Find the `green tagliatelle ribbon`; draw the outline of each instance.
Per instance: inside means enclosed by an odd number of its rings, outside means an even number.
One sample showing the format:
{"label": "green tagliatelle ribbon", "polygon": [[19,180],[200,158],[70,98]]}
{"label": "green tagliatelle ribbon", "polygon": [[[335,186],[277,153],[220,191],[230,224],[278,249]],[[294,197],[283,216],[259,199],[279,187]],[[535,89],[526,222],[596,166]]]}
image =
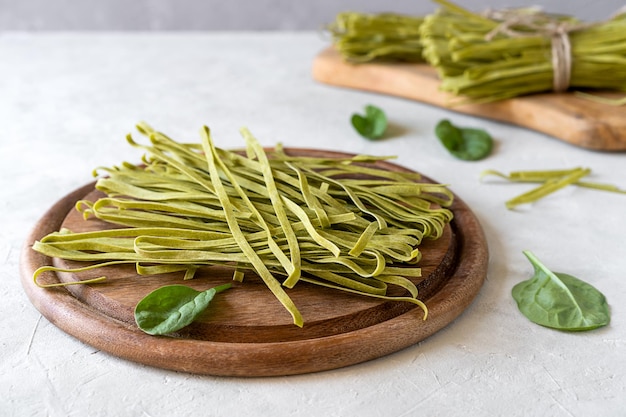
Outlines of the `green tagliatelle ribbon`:
{"label": "green tagliatelle ribbon", "polygon": [[[389,158],[362,155],[338,158],[291,156],[279,145],[272,151],[265,150],[248,130],[241,130],[246,142],[245,153],[226,151],[215,146],[208,128],[201,129],[201,144],[181,144],[143,123],[137,129],[149,138],[149,145],[139,144],[128,134],[128,144],[146,151],[142,166],[123,162],[119,166],[99,168],[94,172],[103,174],[95,187],[107,195],[95,201],[78,201],[76,207],[86,219],[96,218],[119,227],[87,232],[60,231],[49,234],[33,244],[33,249],[47,256],[86,263],[74,270],[45,266],[34,272],[33,280],[41,287],[101,282],[106,277],[50,284],[39,282],[37,277],[48,271],[80,272],[116,264],[134,264],[138,275],[184,272],[184,279],[192,279],[199,268],[216,265],[232,266],[234,280],[242,281],[244,271],[254,271],[291,315],[296,326],[303,326],[303,318],[286,291],[302,281],[367,296],[414,303],[422,308],[426,318],[427,308],[418,298],[417,284],[421,278],[421,268],[415,265],[421,258],[419,247],[423,239],[439,238],[453,214],[447,207],[452,203],[453,195],[444,185],[422,182],[418,173],[387,170],[376,164]],[[389,285],[404,289],[406,296],[387,296]]]}
{"label": "green tagliatelle ribbon", "polygon": [[517,171],[512,172],[507,175],[495,170],[486,170],[481,173],[481,179],[486,176],[496,176],[507,180],[511,182],[536,183],[542,184],[524,193],[507,201],[504,203],[508,209],[512,209],[520,205],[534,202],[567,186],[574,185],[597,190],[626,194],[626,190],[623,190],[614,185],[610,184],[582,181],[580,180],[591,173],[591,169],[578,167],[573,169],[555,170]]}

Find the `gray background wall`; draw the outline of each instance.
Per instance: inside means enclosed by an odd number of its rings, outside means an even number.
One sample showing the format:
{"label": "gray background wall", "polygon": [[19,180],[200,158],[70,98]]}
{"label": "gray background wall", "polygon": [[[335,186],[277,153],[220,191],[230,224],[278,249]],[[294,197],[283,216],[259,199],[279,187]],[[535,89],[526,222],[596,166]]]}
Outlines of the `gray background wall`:
{"label": "gray background wall", "polygon": [[[336,13],[347,10],[370,12],[391,11],[412,14],[425,14],[435,10],[435,4],[426,0],[404,0],[400,1],[368,0],[203,0],[0,0],[0,30],[118,30],[122,31],[133,30],[149,31],[154,30],[313,30],[332,20]],[[457,0],[458,4],[475,11],[480,11],[488,8],[517,7],[541,4],[546,11],[574,15],[584,20],[603,20],[624,5],[625,1],[607,0],[540,0],[534,1],[512,0]]]}

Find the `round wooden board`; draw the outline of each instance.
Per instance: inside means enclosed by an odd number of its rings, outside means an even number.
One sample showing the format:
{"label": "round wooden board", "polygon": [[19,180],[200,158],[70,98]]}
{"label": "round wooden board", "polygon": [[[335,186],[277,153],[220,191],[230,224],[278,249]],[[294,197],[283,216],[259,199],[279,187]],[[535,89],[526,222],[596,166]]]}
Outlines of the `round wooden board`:
{"label": "round wooden board", "polygon": [[[21,262],[22,284],[30,300],[44,316],[63,331],[96,348],[122,358],[155,367],[200,374],[231,376],[275,376],[308,373],[338,368],[381,357],[419,342],[446,326],[465,310],[481,288],[487,272],[488,249],[480,224],[466,204],[456,196],[452,208],[454,218],[441,239],[425,242],[421,247],[423,257],[420,263],[425,279],[417,284],[421,298],[429,308],[428,320],[423,320],[423,311],[412,304],[363,297],[302,283],[288,292],[305,319],[304,328],[294,326],[290,316],[256,276],[248,273],[243,282],[222,293],[215,299],[202,319],[172,337],[154,337],[141,332],[134,323],[133,310],[136,303],[149,292],[163,285],[181,283],[201,290],[232,280],[232,270],[221,268],[202,268],[193,280],[182,282],[182,274],[137,277],[133,266],[109,268],[81,274],[79,278],[106,275],[108,279],[105,284],[81,285],[44,289],[34,285],[32,273],[41,266],[53,264],[60,267],[76,265],[57,259],[51,259],[32,250],[33,242],[65,226],[74,232],[107,227],[98,220],[84,221],[74,207],[77,200],[98,198],[92,182],[69,194],[50,208],[34,227],[23,248]],[[291,153],[304,156],[345,157],[343,153],[305,149],[289,149]],[[39,279],[43,282],[76,281],[78,277],[68,273],[45,273]],[[387,162],[378,162],[388,170],[411,172],[406,168]]]}

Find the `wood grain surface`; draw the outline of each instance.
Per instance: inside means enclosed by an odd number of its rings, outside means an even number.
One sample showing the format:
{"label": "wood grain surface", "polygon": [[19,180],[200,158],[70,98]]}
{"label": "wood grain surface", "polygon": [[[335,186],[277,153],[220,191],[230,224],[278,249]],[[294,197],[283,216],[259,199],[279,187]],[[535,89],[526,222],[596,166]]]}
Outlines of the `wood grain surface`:
{"label": "wood grain surface", "polygon": [[[544,133],[566,142],[583,148],[601,151],[626,151],[626,106],[613,106],[599,103],[578,97],[572,93],[554,93],[530,95],[486,104],[450,105],[455,97],[439,90],[440,81],[434,68],[426,64],[380,63],[350,64],[346,62],[334,48],[329,47],[318,54],[313,63],[312,73],[315,80],[330,85],[363,90],[402,97],[449,109],[458,112],[509,123]],[[623,93],[601,93],[605,97],[612,98],[623,97]]]}
{"label": "wood grain surface", "polygon": [[[53,264],[62,268],[77,264],[57,259],[50,259],[32,250],[32,242],[63,226],[75,231],[95,230],[109,226],[97,220],[86,221],[72,208],[79,199],[96,199],[100,195],[91,183],[73,192],[51,207],[34,228],[23,248],[21,266],[22,284],[32,303],[49,320],[65,332],[96,348],[127,360],[162,368],[201,374],[235,376],[273,376],[307,373],[338,368],[381,357],[419,342],[447,325],[465,310],[479,291],[486,275],[488,256],[487,245],[480,224],[465,203],[457,197],[452,208],[455,217],[440,240],[429,241],[422,246],[423,258],[420,264],[426,279],[418,284],[421,298],[429,307],[429,318],[423,321],[421,309],[409,303],[383,301],[301,283],[288,292],[302,313],[305,321],[303,329],[293,325],[290,316],[254,274],[248,273],[243,282],[220,294],[200,320],[171,337],[157,337],[144,334],[134,325],[133,312],[135,304],[149,292],[163,285],[181,283],[201,290],[232,280],[232,271],[226,268],[202,268],[195,279],[183,283],[181,274],[167,274],[155,276],[137,276],[133,266],[122,266],[81,273],[80,278],[105,275],[107,283],[43,289],[33,284],[32,273],[40,266]],[[76,281],[79,277],[69,273],[46,273],[39,278],[44,282]],[[298,155],[317,156],[346,156],[340,153],[310,150],[288,150]],[[389,170],[410,171],[400,166],[382,161],[378,164]]]}

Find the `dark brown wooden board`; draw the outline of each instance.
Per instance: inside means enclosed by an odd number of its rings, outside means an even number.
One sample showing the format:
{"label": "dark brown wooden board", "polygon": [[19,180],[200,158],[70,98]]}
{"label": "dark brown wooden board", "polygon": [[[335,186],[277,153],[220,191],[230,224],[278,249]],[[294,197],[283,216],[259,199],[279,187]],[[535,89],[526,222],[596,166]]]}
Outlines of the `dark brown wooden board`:
{"label": "dark brown wooden board", "polygon": [[[397,96],[426,103],[458,112],[509,123],[544,133],[566,142],[583,148],[601,151],[626,151],[626,106],[613,106],[592,101],[577,96],[573,93],[558,93],[538,94],[514,98],[486,104],[450,105],[455,101],[455,97],[439,90],[440,81],[434,68],[426,64],[392,63],[375,63],[353,64],[346,62],[334,48],[329,47],[318,54],[314,59],[312,73],[314,79],[325,84]],[[595,93],[608,98],[623,97],[623,93],[606,93]]]}
{"label": "dark brown wooden board", "polygon": [[[32,273],[42,265],[73,266],[70,262],[48,258],[32,250],[33,242],[63,226],[75,231],[95,230],[107,226],[96,219],[85,221],[74,209],[75,202],[84,198],[95,199],[99,194],[91,183],[73,192],[50,208],[33,229],[23,248],[21,263],[22,284],[32,303],[50,321],[65,332],[98,349],[128,360],[161,368],[200,374],[231,376],[274,376],[306,373],[334,369],[381,357],[419,342],[449,324],[464,311],[478,293],[486,276],[488,257],[487,244],[479,222],[464,202],[457,197],[452,207],[454,218],[441,239],[426,242],[421,248],[423,257],[420,263],[425,280],[419,283],[420,297],[428,305],[429,317],[423,321],[423,311],[412,304],[374,299],[301,283],[288,292],[305,318],[304,328],[294,326],[290,316],[254,274],[247,274],[243,282],[220,294],[203,317],[173,337],[148,336],[135,326],[133,316],[134,305],[149,292],[163,285],[181,283],[201,290],[232,280],[232,271],[226,268],[206,268],[199,271],[197,278],[183,282],[181,274],[168,274],[156,276],[137,276],[133,266],[108,268],[80,274],[80,278],[107,275],[107,283],[43,289],[33,284]],[[76,281],[75,274],[49,272],[39,277],[42,282]],[[291,149],[294,154],[312,156],[347,156],[337,152]],[[398,171],[410,170],[388,162],[379,162],[383,168]]]}

